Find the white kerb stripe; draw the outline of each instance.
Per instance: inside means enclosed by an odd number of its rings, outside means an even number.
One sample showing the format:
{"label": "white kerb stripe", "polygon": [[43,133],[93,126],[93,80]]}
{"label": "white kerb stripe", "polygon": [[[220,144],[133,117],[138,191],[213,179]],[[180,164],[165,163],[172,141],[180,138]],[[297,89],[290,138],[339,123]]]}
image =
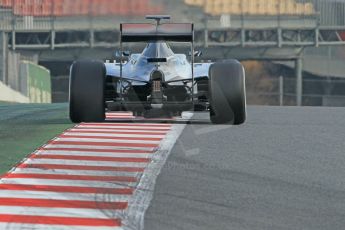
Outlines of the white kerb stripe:
{"label": "white kerb stripe", "polygon": [[32,191],[28,191],[22,190],[23,191],[9,190],[0,190],[0,198],[19,198],[40,199],[44,199],[67,200],[89,201],[102,202],[128,202],[130,198],[130,195],[123,195],[103,194],[89,194],[81,193],[83,194],[73,193],[51,192]]}
{"label": "white kerb stripe", "polygon": [[120,134],[104,133],[99,133],[75,132],[68,132],[68,131],[62,134],[66,135],[81,136],[91,136],[108,137],[120,137],[141,138],[163,138],[166,136],[164,135],[158,135],[140,134]]}
{"label": "white kerb stripe", "polygon": [[111,171],[103,171],[83,170],[79,170],[59,169],[50,169],[30,168],[17,168],[16,170],[11,173],[29,173],[48,174],[69,175],[74,175],[76,174],[86,176],[123,176],[134,177],[139,178],[142,174],[141,172],[137,172]]}
{"label": "white kerb stripe", "polygon": [[30,158],[25,161],[26,164],[48,164],[69,165],[88,166],[92,166],[119,167],[142,167],[142,168],[146,167],[148,163],[144,162],[109,162],[93,161],[73,160],[52,159],[40,159]]}
{"label": "white kerb stripe", "polygon": [[125,130],[127,129],[119,130],[103,129],[92,127],[94,128],[77,129],[79,128],[70,129],[73,131],[87,131],[91,132],[95,131],[99,132],[100,131],[103,133],[115,133],[113,132],[120,133],[124,133],[128,132],[129,133],[133,133],[133,132],[142,134],[146,135],[146,133],[159,133],[159,134],[163,133],[167,133],[169,131],[167,130]]}
{"label": "white kerb stripe", "polygon": [[120,126],[110,126],[92,125],[83,124],[76,127],[81,128],[98,128],[114,130],[135,130],[142,131],[140,130],[149,131],[153,130],[158,131],[168,131],[171,129],[168,127],[144,127],[126,126],[128,127]]}
{"label": "white kerb stripe", "polygon": [[121,157],[140,158],[151,158],[153,157],[153,153],[121,153],[96,152],[76,151],[71,151],[53,150],[49,151],[41,150],[35,153],[38,155],[61,155],[80,156],[85,156],[104,157]]}
{"label": "white kerb stripe", "polygon": [[30,185],[36,185],[57,186],[71,186],[80,187],[111,188],[129,188],[133,187],[137,183],[129,182],[131,183],[119,182],[107,182],[87,181],[67,180],[63,180],[41,179],[37,179],[17,178],[2,178],[1,180],[1,184],[9,184]]}
{"label": "white kerb stripe", "polygon": [[117,150],[140,150],[152,152],[155,148],[149,147],[143,147],[117,146],[102,146],[86,145],[82,145],[64,144],[47,144],[49,145],[45,145],[44,148],[69,148],[86,149],[90,150],[94,149],[98,149]]}
{"label": "white kerb stripe", "polygon": [[64,141],[87,142],[94,142],[113,143],[125,143],[150,144],[159,144],[160,142],[161,141],[156,141],[138,140],[129,140],[113,139],[95,138],[79,138],[63,137],[59,137],[54,140],[56,141]]}
{"label": "white kerb stripe", "polygon": [[[33,224],[13,223],[4,223],[0,222],[0,229],[9,230],[123,230],[123,228],[121,227],[95,227],[85,226],[87,227],[81,226],[73,226],[53,225]],[[28,213],[23,210],[22,211],[24,213]],[[16,213],[14,209],[14,214]]]}

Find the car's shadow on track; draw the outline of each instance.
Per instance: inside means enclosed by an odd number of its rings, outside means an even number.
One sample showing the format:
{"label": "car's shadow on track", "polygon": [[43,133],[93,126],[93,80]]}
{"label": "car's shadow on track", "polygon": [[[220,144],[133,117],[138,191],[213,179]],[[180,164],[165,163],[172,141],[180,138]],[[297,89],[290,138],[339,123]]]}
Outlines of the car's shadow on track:
{"label": "car's shadow on track", "polygon": [[[118,117],[112,117],[107,115],[107,117],[105,121],[105,123],[131,123],[164,124],[177,124],[198,125],[213,125],[210,120],[209,114],[201,112],[195,112],[191,113],[189,112],[185,112],[187,113],[183,113],[182,117],[167,117],[161,116],[163,117],[146,118],[139,116],[138,117],[134,116],[130,113],[128,114],[124,113],[119,116],[125,116],[120,118]],[[129,117],[125,117],[127,116],[129,115]],[[119,115],[119,113],[116,114]]]}
{"label": "car's shadow on track", "polygon": [[126,117],[120,118],[114,117],[107,117],[106,121],[104,122],[113,123],[144,123],[151,124],[149,123],[156,124],[185,124],[206,125],[210,125],[212,124],[209,118],[209,116],[204,113],[197,113],[193,112],[195,113],[187,113],[182,115],[182,117],[157,117],[153,118],[135,117],[136,116],[130,117]]}
{"label": "car's shadow on track", "polygon": [[205,125],[209,125],[213,124],[208,120],[204,119],[180,119],[182,118],[174,120],[172,119],[108,119],[104,122],[109,123],[144,123],[151,124],[149,123],[156,124],[190,124]]}

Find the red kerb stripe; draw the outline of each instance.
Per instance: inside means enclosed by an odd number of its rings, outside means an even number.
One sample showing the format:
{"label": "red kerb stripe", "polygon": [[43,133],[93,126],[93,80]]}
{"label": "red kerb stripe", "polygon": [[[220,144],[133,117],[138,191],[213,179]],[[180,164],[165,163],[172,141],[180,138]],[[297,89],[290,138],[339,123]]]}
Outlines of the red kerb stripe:
{"label": "red kerb stripe", "polygon": [[105,126],[109,127],[114,126],[121,126],[128,127],[126,126],[137,127],[158,127],[169,128],[172,126],[169,124],[159,124],[141,123],[83,123],[80,125],[95,126]]}
{"label": "red kerb stripe", "polygon": [[74,208],[97,209],[123,209],[127,208],[127,202],[107,202],[91,201],[69,200],[64,200],[42,199],[20,198],[1,197],[0,200],[0,206],[15,206],[34,207],[38,207],[61,208]]}
{"label": "red kerb stripe", "polygon": [[160,128],[160,127],[156,129],[150,129],[150,127],[141,127],[143,128],[137,127],[124,127],[118,128],[120,127],[109,128],[105,128],[97,126],[89,125],[85,124],[87,125],[84,125],[76,127],[74,128],[83,129],[89,129],[106,130],[116,131],[119,130],[125,130],[142,131],[157,131],[161,132],[164,131],[168,131],[171,129],[169,128]]}

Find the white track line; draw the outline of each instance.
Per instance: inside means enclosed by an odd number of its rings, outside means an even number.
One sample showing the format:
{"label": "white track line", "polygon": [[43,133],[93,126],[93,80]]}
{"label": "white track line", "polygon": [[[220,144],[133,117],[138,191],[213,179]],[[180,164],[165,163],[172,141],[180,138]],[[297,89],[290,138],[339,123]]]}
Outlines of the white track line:
{"label": "white track line", "polygon": [[[152,198],[156,181],[161,169],[165,163],[177,139],[182,132],[185,127],[185,124],[175,124],[162,142],[153,159],[146,169],[146,171],[139,184],[132,198],[129,203],[127,214],[123,220],[123,226],[124,230],[131,230],[135,229],[142,230],[144,229],[144,217],[146,210],[149,206]],[[184,113],[183,119],[188,119],[192,117],[192,113]]]}

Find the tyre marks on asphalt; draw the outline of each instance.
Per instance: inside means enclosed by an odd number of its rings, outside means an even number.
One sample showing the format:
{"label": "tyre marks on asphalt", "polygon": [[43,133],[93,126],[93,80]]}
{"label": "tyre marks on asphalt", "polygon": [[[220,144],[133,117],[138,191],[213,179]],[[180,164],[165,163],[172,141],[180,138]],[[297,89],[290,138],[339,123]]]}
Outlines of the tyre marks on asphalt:
{"label": "tyre marks on asphalt", "polygon": [[[148,205],[151,198],[155,179],[178,135],[184,128],[180,125],[140,122],[140,118],[135,117],[129,113],[107,113],[107,123],[82,123],[64,132],[40,148],[7,174],[3,175],[0,181],[0,229],[105,229],[119,229],[140,228],[142,224],[144,212]],[[135,123],[129,121],[133,119]]]}

